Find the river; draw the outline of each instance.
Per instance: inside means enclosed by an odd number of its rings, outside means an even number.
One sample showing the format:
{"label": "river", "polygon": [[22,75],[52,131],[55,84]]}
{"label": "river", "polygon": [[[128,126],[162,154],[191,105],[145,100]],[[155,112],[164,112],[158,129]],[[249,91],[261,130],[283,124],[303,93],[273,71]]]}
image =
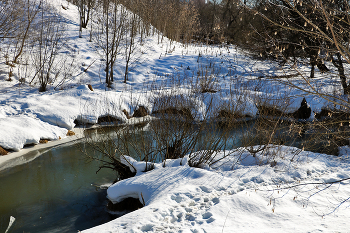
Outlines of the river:
{"label": "river", "polygon": [[[115,179],[115,173],[111,170],[107,169],[103,169],[96,174],[99,164],[97,161],[87,162],[81,150],[82,141],[75,144],[68,144],[47,150],[33,161],[0,172],[0,232],[5,232],[11,216],[16,218],[10,232],[75,232],[89,228],[109,221],[114,218],[106,212],[106,191],[97,186],[110,183]],[[29,157],[38,152],[34,151],[24,156]]]}

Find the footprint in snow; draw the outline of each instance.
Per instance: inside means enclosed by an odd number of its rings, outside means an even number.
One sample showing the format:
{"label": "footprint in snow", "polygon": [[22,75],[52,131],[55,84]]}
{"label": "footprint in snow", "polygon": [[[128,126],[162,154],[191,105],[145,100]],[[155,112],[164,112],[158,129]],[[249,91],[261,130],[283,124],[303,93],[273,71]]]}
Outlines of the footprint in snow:
{"label": "footprint in snow", "polygon": [[154,225],[150,224],[146,224],[148,225],[145,225],[141,227],[141,231],[146,232],[151,231]]}
{"label": "footprint in snow", "polygon": [[207,212],[203,214],[202,217],[205,221],[206,220],[207,223],[211,223],[215,221],[215,218],[211,217],[213,216],[212,213],[208,212]]}
{"label": "footprint in snow", "polygon": [[208,224],[214,222],[216,220],[212,217],[206,220],[206,221]]}
{"label": "footprint in snow", "polygon": [[184,197],[183,197],[179,194],[175,194],[177,195],[172,195],[171,198],[173,200],[177,202],[178,203],[182,203],[180,202],[184,201]]}
{"label": "footprint in snow", "polygon": [[216,187],[215,190],[220,191],[225,191],[227,189],[225,187],[219,186],[221,187]]}
{"label": "footprint in snow", "polygon": [[193,215],[188,213],[186,215],[186,220],[193,221],[197,220],[195,219],[197,218]]}
{"label": "footprint in snow", "polygon": [[212,199],[212,201],[214,204],[218,204],[220,201],[221,200],[217,197],[216,197]]}
{"label": "footprint in snow", "polygon": [[212,213],[208,212],[207,212],[203,214],[202,217],[204,219],[210,219],[208,218],[212,217]]}
{"label": "footprint in snow", "polygon": [[211,189],[207,187],[203,186],[198,187],[204,192],[209,193],[211,192]]}

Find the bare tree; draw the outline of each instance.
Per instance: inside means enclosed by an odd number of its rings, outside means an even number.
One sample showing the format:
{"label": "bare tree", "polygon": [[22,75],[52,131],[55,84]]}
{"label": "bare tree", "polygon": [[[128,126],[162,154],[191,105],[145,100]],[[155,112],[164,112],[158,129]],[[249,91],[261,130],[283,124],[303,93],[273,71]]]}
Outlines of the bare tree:
{"label": "bare tree", "polygon": [[95,41],[100,48],[102,49],[103,53],[103,58],[105,61],[106,66],[105,70],[106,74],[105,82],[109,88],[114,80],[113,72],[114,74],[114,65],[120,48],[120,44],[123,38],[124,26],[125,19],[126,15],[126,10],[122,6],[118,5],[116,0],[113,0],[113,2],[103,2],[103,14],[98,17],[99,27],[95,35]]}
{"label": "bare tree", "polygon": [[176,29],[176,35],[175,39],[180,42],[180,40],[184,43],[188,42],[192,39],[194,34],[197,34],[199,26],[198,13],[197,9],[196,9],[195,5],[194,5],[190,3],[186,4],[181,4],[180,7],[178,14],[178,19]]}
{"label": "bare tree", "polygon": [[190,0],[190,2],[175,0],[160,0],[154,1],[138,0],[136,1],[122,1],[122,4],[126,6],[126,8],[139,16],[143,20],[143,24],[139,24],[144,28],[141,31],[142,38],[145,31],[147,35],[150,31],[150,25],[154,26],[157,30],[159,36],[159,40],[165,36],[172,40],[179,40],[192,35],[197,32],[199,24],[198,21],[198,13],[197,9],[194,4]]}
{"label": "bare tree", "polygon": [[[275,54],[284,54],[281,52],[286,51],[288,45],[296,51],[306,54],[310,59],[310,64],[312,67],[310,77],[314,77],[314,68],[316,64],[320,68],[320,72],[329,70],[323,66],[319,56],[320,53],[324,53],[330,57],[338,71],[344,94],[350,94],[350,89],[344,72],[343,59],[350,64],[350,50],[348,49],[350,17],[347,12],[350,10],[349,2],[345,1],[338,1],[326,0],[322,1],[310,0],[303,1],[299,0],[288,1],[290,0],[273,1],[265,0],[260,2],[260,7],[256,8],[246,5],[247,8],[259,15],[269,24],[269,30],[263,33],[270,46]],[[339,103],[347,105],[344,101],[337,102]]]}
{"label": "bare tree", "polygon": [[80,17],[80,21],[79,36],[80,38],[82,35],[82,30],[83,28],[87,28],[88,22],[89,22],[92,11],[93,6],[94,8],[95,2],[94,0],[77,0],[74,2],[78,7]]}
{"label": "bare tree", "polygon": [[7,47],[7,50],[3,50],[5,53],[6,63],[12,67],[14,67],[16,63],[18,63],[24,49],[29,42],[33,29],[33,23],[36,16],[39,11],[40,3],[33,3],[28,0],[10,0],[8,1],[2,1],[0,5],[0,38],[4,43],[2,44],[2,48]]}
{"label": "bare tree", "polygon": [[17,6],[18,6],[18,0],[9,0],[7,1],[2,1],[0,5],[0,40],[2,40],[9,37],[15,37],[12,33],[16,31],[16,29],[18,29],[20,25],[17,24],[17,21],[21,15],[20,10]]}
{"label": "bare tree", "polygon": [[18,35],[16,36],[19,38],[18,49],[16,45],[16,49],[17,51],[15,57],[14,55],[13,63],[18,63],[18,60],[22,53],[27,39],[28,39],[30,29],[33,22],[37,14],[40,10],[42,4],[40,1],[39,5],[33,4],[28,0],[25,2],[23,2],[23,7],[27,9],[26,10],[22,12],[26,15],[24,16],[23,17],[23,22],[20,22],[26,25],[23,31]]}
{"label": "bare tree", "polygon": [[[63,43],[63,34],[65,30],[64,26],[59,22],[59,19],[52,9],[41,0],[41,16],[39,21],[37,30],[38,34],[37,41],[33,46],[32,53],[33,62],[35,67],[35,73],[30,83],[31,83],[37,78],[40,86],[38,91],[43,92],[47,90],[47,85],[55,79],[51,75],[57,76],[59,74],[59,70],[54,69],[58,64],[56,60],[58,52]],[[46,12],[51,12],[48,16]]]}
{"label": "bare tree", "polygon": [[133,16],[129,17],[129,21],[127,26],[126,29],[129,32],[125,32],[125,57],[126,63],[125,68],[124,79],[124,83],[126,83],[128,79],[129,65],[133,54],[136,48],[135,41],[135,37],[137,33],[137,18],[136,14],[132,14],[132,15]]}

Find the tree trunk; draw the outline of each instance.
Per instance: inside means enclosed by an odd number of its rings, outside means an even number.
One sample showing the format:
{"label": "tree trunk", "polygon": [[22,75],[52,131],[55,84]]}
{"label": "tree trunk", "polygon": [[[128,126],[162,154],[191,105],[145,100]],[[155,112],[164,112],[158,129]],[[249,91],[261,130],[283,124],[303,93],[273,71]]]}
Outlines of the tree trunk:
{"label": "tree trunk", "polygon": [[344,70],[344,68],[340,53],[336,53],[337,59],[334,59],[333,55],[332,58],[332,62],[334,65],[338,70],[339,75],[341,82],[342,88],[343,86],[344,95],[350,94],[350,88],[347,83],[346,80],[346,76]]}
{"label": "tree trunk", "polygon": [[105,69],[106,75],[106,80],[107,86],[110,86],[109,73],[109,36],[108,38],[109,30],[109,21],[108,23],[109,18],[108,15],[109,15],[108,11],[108,7],[105,13],[106,15],[106,43],[107,41],[106,46],[106,71]]}
{"label": "tree trunk", "polygon": [[310,63],[311,67],[310,78],[314,78],[315,69],[316,61],[316,56],[314,55],[310,55]]}

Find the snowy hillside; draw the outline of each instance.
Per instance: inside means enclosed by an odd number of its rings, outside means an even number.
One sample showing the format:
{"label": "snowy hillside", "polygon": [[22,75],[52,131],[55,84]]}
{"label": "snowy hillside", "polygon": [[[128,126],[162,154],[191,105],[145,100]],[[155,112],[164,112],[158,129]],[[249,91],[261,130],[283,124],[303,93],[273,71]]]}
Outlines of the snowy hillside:
{"label": "snowy hillside", "polygon": [[[123,84],[125,64],[123,56],[117,57],[115,72],[115,80],[110,88],[106,87],[104,80],[104,58],[100,48],[93,41],[89,43],[90,33],[88,29],[83,30],[82,38],[79,38],[79,17],[77,7],[64,1],[51,1],[56,13],[47,17],[59,17],[62,27],[67,29],[64,32],[65,41],[59,51],[57,61],[64,61],[64,64],[59,63],[58,69],[64,65],[57,78],[47,85],[47,92],[38,92],[39,88],[35,81],[29,84],[34,74],[27,71],[35,68],[19,64],[12,68],[7,65],[4,58],[0,64],[1,71],[0,78],[0,126],[7,125],[4,133],[0,133],[0,146],[7,149],[18,150],[22,148],[27,141],[37,143],[40,138],[56,139],[65,137],[65,132],[53,126],[69,129],[74,129],[76,119],[82,123],[97,123],[99,117],[107,115],[113,116],[123,122],[127,120],[123,110],[127,111],[131,115],[141,105],[146,107],[151,113],[158,98],[169,95],[177,96],[186,95],[188,103],[193,106],[192,113],[198,121],[208,116],[208,106],[213,103],[217,106],[238,106],[241,113],[254,117],[257,112],[256,105],[260,102],[275,100],[277,105],[282,104],[288,106],[288,111],[295,111],[300,105],[301,101],[304,95],[313,112],[319,112],[328,102],[317,95],[308,95],[304,92],[290,87],[289,82],[303,88],[309,89],[308,83],[301,77],[287,80],[269,79],[269,77],[285,75],[286,69],[281,70],[276,62],[254,60],[245,53],[234,46],[209,46],[198,44],[183,45],[169,40],[164,37],[160,40],[156,31],[144,39],[135,50],[134,61],[131,65],[128,82]],[[49,123],[48,132],[55,132],[56,136],[47,137],[44,133],[38,132],[34,135],[19,135],[8,126],[19,121],[23,117],[29,117],[40,125]],[[312,87],[316,86],[317,90],[332,93],[340,86],[338,79],[320,75],[318,79],[311,80]],[[310,68],[300,63],[297,70],[303,72],[307,77]],[[7,81],[9,68],[13,72],[12,81]],[[30,127],[21,123],[22,131],[30,131]],[[202,94],[203,88],[213,89],[216,93],[208,92]],[[14,138],[11,134],[16,134],[17,140],[24,143],[13,142]],[[88,84],[92,85],[93,91],[88,90]],[[64,10],[62,6],[69,6]]]}

